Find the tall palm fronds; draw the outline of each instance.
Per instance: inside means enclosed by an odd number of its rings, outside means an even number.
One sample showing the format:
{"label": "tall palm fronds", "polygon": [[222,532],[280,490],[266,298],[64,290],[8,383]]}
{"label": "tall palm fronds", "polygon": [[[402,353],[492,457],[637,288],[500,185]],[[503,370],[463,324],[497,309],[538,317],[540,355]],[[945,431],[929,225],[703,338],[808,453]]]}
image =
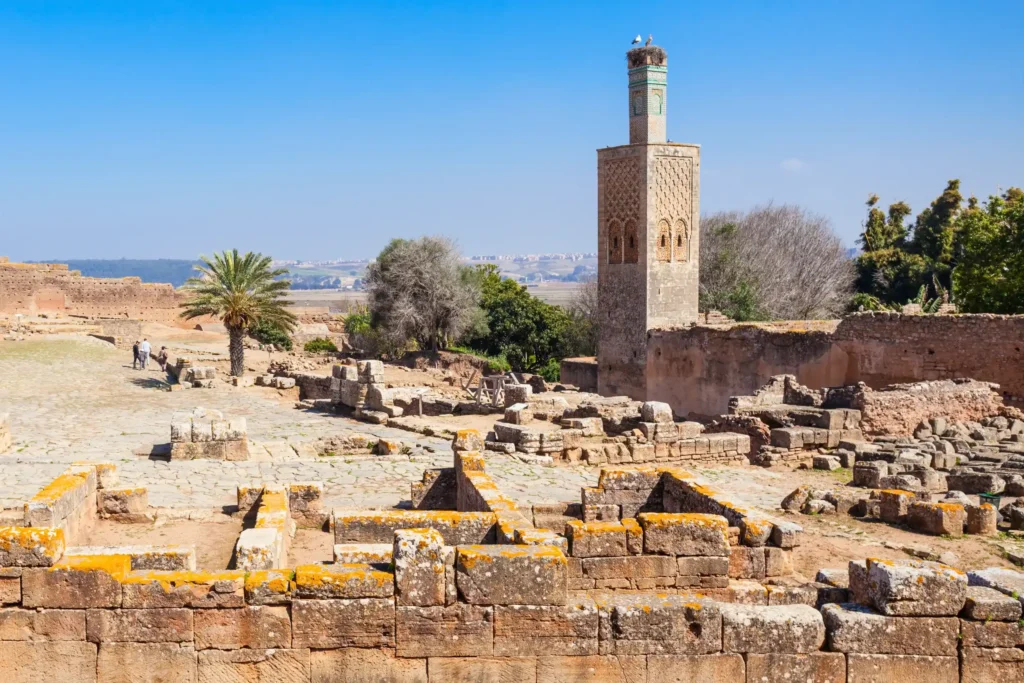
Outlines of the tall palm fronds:
{"label": "tall palm fronds", "polygon": [[201,264],[194,267],[200,274],[189,279],[184,286],[191,296],[182,306],[181,318],[188,319],[210,316],[220,319],[228,330],[232,376],[241,376],[244,372],[244,350],[243,341],[246,330],[260,321],[273,324],[287,331],[293,330],[297,319],[288,309],[283,297],[290,284],[287,280],[275,279],[288,273],[286,269],[271,269],[272,259],[259,253],[248,252],[241,256],[237,249],[214,254],[213,259],[200,257]]}

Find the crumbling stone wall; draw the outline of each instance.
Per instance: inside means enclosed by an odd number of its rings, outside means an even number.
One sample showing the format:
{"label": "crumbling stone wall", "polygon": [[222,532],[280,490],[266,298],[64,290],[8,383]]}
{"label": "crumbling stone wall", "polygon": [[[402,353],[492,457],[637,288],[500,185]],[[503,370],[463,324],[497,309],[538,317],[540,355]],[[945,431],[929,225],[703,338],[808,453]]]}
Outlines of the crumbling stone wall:
{"label": "crumbling stone wall", "polygon": [[598,364],[596,358],[592,357],[564,358],[560,365],[560,382],[578,387],[580,391],[596,392],[598,388]]}
{"label": "crumbling stone wall", "polygon": [[[570,524],[568,545],[554,545],[525,527],[515,531],[516,541],[489,545],[443,538],[450,526],[395,528],[365,513],[360,524],[389,529],[388,542],[335,546],[335,564],[208,572],[135,566],[138,558],[117,548],[70,548],[59,518],[68,500],[92,499],[106,488],[101,468],[81,465],[62,497],[39,498],[26,527],[0,527],[0,669],[9,681],[271,680],[286,683],[378,680],[458,683],[487,680],[540,683],[576,680],[843,681],[847,680],[1012,681],[1024,677],[1020,624],[1024,574],[1003,568],[961,572],[933,561],[865,559],[818,572],[815,582],[788,582],[776,575],[800,532],[795,525],[759,518],[679,470],[609,470],[593,492],[627,501],[656,497],[667,512],[640,512],[638,518]],[[261,489],[259,496],[276,495],[274,505],[259,504],[259,512],[280,520],[301,509],[297,498],[317,499],[292,487],[289,491]],[[588,579],[622,590],[587,593]],[[467,472],[483,472],[478,463],[455,463]],[[502,540],[503,513],[494,513]],[[766,581],[732,579],[739,573]],[[685,514],[668,508],[699,509]]]}
{"label": "crumbling stone wall", "polygon": [[864,432],[876,435],[907,435],[913,433],[917,426],[933,417],[942,416],[954,422],[976,421],[999,413],[1002,406],[1001,397],[988,382],[964,380],[946,380],[887,386],[884,391],[874,391],[864,387],[852,397],[851,407],[861,411],[861,425]]}
{"label": "crumbling stone wall", "polygon": [[139,278],[131,277],[116,279],[82,277],[79,271],[72,271],[64,264],[34,264],[12,263],[0,256],[0,315],[55,313],[105,318],[126,318],[164,322],[178,322],[179,300],[171,284],[142,283]]}
{"label": "crumbling stone wall", "polygon": [[892,313],[853,314],[839,321],[817,321],[651,330],[648,335],[647,372],[647,399],[669,402],[677,414],[719,415],[725,412],[730,396],[752,396],[774,375],[789,374],[811,389],[862,383],[877,389],[891,384],[963,378],[999,383],[1004,399],[1010,404],[1024,400],[1024,316],[972,315],[907,315]]}

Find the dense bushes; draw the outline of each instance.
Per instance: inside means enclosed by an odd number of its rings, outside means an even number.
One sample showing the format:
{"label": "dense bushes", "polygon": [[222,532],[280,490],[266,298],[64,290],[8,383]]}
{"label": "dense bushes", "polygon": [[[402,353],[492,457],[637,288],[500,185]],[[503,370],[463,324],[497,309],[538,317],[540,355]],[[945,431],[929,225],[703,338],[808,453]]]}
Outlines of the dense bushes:
{"label": "dense bushes", "polygon": [[318,337],[309,341],[304,344],[304,351],[311,353],[325,353],[323,352],[335,353],[338,351],[337,347],[332,340],[325,338]]}
{"label": "dense bushes", "polygon": [[253,326],[249,328],[248,333],[250,337],[263,344],[268,345],[274,345],[285,350],[291,350],[293,347],[293,343],[287,332],[277,325],[273,323],[265,321],[259,321]]}

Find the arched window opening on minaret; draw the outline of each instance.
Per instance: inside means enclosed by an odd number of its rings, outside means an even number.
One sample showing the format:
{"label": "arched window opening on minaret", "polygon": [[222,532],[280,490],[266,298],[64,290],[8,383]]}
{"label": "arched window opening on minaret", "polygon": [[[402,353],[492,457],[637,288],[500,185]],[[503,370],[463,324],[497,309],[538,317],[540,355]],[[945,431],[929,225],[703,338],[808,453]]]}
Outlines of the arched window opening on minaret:
{"label": "arched window opening on minaret", "polygon": [[625,222],[624,231],[624,244],[623,263],[638,263],[639,254],[638,243],[637,223],[633,220],[629,220]]}
{"label": "arched window opening on minaret", "polygon": [[670,262],[672,259],[672,238],[670,225],[668,220],[663,219],[658,222],[657,231],[657,238],[656,257],[659,262]]}
{"label": "arched window opening on minaret", "polygon": [[622,228],[620,223],[616,220],[611,220],[608,225],[608,264],[621,264],[623,259],[622,254],[623,254],[622,245]]}
{"label": "arched window opening on minaret", "polygon": [[689,261],[689,231],[684,219],[679,219],[676,223],[676,233],[677,239],[675,251],[675,260],[681,262]]}

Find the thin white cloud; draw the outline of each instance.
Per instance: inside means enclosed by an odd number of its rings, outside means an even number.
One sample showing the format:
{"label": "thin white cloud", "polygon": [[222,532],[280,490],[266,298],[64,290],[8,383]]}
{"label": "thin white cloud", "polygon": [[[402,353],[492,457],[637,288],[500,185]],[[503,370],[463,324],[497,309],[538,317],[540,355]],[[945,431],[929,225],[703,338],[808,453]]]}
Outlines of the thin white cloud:
{"label": "thin white cloud", "polygon": [[778,166],[783,170],[789,172],[799,172],[807,168],[808,164],[800,159],[794,158],[790,158],[782,161]]}

